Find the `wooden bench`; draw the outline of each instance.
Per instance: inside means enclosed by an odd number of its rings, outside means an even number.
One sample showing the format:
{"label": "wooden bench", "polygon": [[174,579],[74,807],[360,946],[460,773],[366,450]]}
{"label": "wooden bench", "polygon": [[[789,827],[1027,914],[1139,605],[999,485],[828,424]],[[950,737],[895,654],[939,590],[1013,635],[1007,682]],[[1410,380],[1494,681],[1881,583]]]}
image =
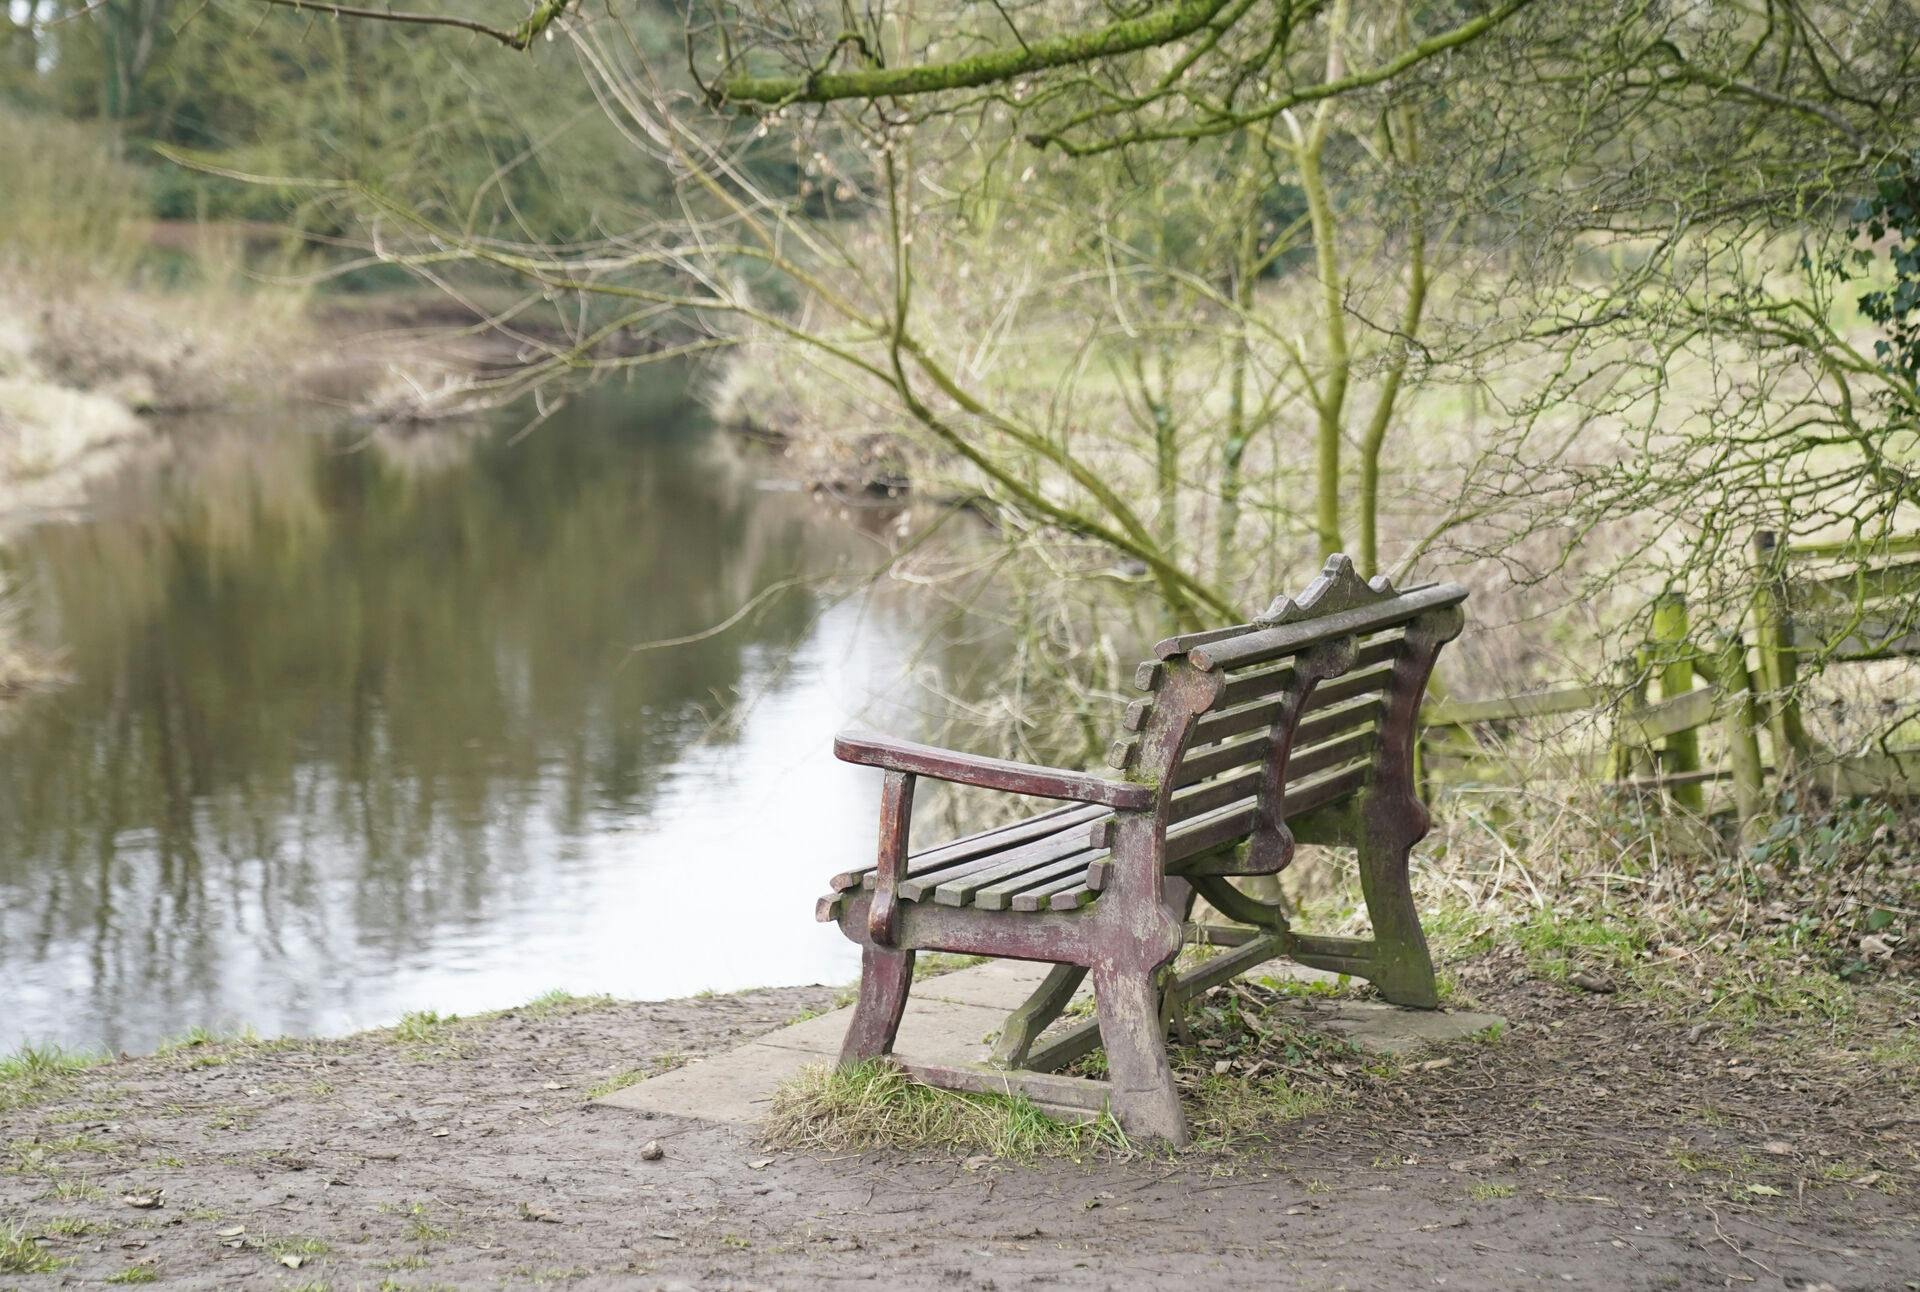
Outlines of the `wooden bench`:
{"label": "wooden bench", "polygon": [[[1412,753],[1419,707],[1438,651],[1461,630],[1465,588],[1442,583],[1397,592],[1382,578],[1366,584],[1338,554],[1298,600],[1282,598],[1255,622],[1162,641],[1135,679],[1149,696],[1130,705],[1108,760],[1123,778],[983,758],[875,735],[848,732],[835,741],[840,759],[884,769],[877,865],[837,875],[817,911],[863,947],[861,991],[840,1059],[844,1064],[890,1053],[911,986],[915,951],[925,949],[1052,962],[1055,969],[1003,1027],[992,1065],[905,1065],[916,1079],[950,1088],[1024,1093],[1049,1110],[1111,1111],[1128,1134],[1185,1143],[1187,1132],[1164,1047],[1166,1021],[1186,998],[1276,956],[1370,980],[1395,1004],[1435,1008],[1433,969],[1409,889],[1408,853],[1430,824],[1413,784]],[[1279,906],[1248,897],[1228,877],[1275,874],[1290,864],[1296,840],[1355,847],[1373,936],[1338,938],[1293,932]],[[909,854],[907,834],[918,776],[1065,802],[1026,819]],[[1096,1017],[1036,1048],[1035,1042],[1092,972]],[[1234,947],[1176,979],[1166,969],[1188,939]],[[1104,1043],[1109,1081],[1062,1076],[1056,1070]],[[1233,924],[1196,927],[1189,920],[1199,896]]]}

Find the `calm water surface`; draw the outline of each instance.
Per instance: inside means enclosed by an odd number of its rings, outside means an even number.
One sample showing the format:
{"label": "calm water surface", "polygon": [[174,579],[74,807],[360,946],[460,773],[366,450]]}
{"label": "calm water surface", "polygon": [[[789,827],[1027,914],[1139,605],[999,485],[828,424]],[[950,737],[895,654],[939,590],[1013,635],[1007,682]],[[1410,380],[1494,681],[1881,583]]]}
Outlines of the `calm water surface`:
{"label": "calm water surface", "polygon": [[635,652],[635,645],[710,629],[771,584],[878,564],[876,543],[779,482],[672,393],[580,404],[516,443],[517,424],[399,436],[303,427],[272,417],[186,427],[111,477],[86,516],[39,524],[0,546],[0,559],[22,590],[28,634],[64,651],[74,684],[0,711],[0,1053],[30,1041],[143,1050],[192,1026],[329,1034],[389,1022],[411,1009],[463,1012],[518,1003],[553,988],[642,998],[853,977],[858,956],[810,911],[830,872],[871,848],[876,783],[830,758],[831,733],[853,718],[911,729],[903,676],[929,666],[923,607],[878,596],[836,600],[809,582],[699,645]]}

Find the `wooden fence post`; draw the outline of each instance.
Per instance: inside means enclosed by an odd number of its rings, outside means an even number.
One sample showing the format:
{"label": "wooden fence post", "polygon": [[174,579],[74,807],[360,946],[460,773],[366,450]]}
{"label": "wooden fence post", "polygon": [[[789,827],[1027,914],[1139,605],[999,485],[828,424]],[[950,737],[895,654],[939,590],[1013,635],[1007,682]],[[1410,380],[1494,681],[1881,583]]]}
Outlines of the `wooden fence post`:
{"label": "wooden fence post", "polygon": [[1790,608],[1786,603],[1783,566],[1786,553],[1771,530],[1757,532],[1753,539],[1754,573],[1753,613],[1759,669],[1759,683],[1768,697],[1765,708],[1777,775],[1786,776],[1810,751],[1810,741],[1803,725],[1797,694],[1797,666],[1793,650]]}
{"label": "wooden fence post", "polygon": [[1730,757],[1733,785],[1739,820],[1739,835],[1742,845],[1751,845],[1762,836],[1767,798],[1758,732],[1762,724],[1761,709],[1748,666],[1745,643],[1736,633],[1724,637],[1715,660],[1716,681],[1727,701],[1723,721]]}
{"label": "wooden fence post", "polygon": [[[1672,700],[1692,690],[1694,679],[1693,651],[1688,641],[1689,625],[1685,596],[1671,592],[1660,595],[1653,606],[1651,636],[1656,661],[1660,666],[1661,699]],[[1666,776],[1693,774],[1700,770],[1698,731],[1690,728],[1666,736],[1661,771]],[[1668,788],[1673,802],[1696,813],[1704,810],[1704,788],[1695,780]]]}

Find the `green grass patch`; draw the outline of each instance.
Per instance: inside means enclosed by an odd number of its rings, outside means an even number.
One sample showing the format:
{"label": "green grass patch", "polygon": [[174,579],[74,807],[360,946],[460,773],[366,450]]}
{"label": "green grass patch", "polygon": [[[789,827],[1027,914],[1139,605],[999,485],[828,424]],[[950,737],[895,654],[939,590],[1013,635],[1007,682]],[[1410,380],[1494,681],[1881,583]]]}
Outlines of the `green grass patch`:
{"label": "green grass patch", "polygon": [[[430,1218],[431,1210],[428,1204],[416,1201],[404,1208],[407,1216],[406,1234],[409,1239],[422,1245],[449,1239],[452,1235],[451,1229],[434,1223]],[[400,1208],[391,1204],[382,1204],[379,1210],[398,1212]]]}
{"label": "green grass patch", "polygon": [[409,1043],[430,1043],[446,1039],[461,1021],[458,1015],[441,1016],[435,1010],[407,1012],[390,1030],[393,1040]]}
{"label": "green grass patch", "polygon": [[74,1078],[81,1071],[108,1061],[108,1057],[100,1054],[67,1051],[57,1046],[27,1046],[0,1059],[0,1113],[27,1107],[69,1092],[74,1087]]}
{"label": "green grass patch", "polygon": [[590,1100],[600,1099],[645,1080],[653,1073],[641,1070],[628,1070],[611,1076],[589,1087],[583,1098]]}
{"label": "green grass patch", "polygon": [[587,1100],[598,1099],[647,1079],[683,1066],[690,1060],[687,1055],[670,1052],[654,1057],[650,1068],[630,1070],[614,1074],[590,1087],[583,1097]]}
{"label": "green grass patch", "polygon": [[1080,1125],[1055,1120],[1024,1096],[949,1091],[916,1083],[891,1062],[873,1061],[841,1067],[809,1066],[775,1091],[765,1142],[776,1147],[832,1151],[931,1148],[1025,1161],[1046,1157],[1081,1159],[1096,1153],[1129,1149],[1129,1142],[1109,1115]]}
{"label": "green grass patch", "polygon": [[84,1154],[95,1155],[113,1153],[118,1146],[90,1135],[76,1134],[53,1140],[19,1139],[12,1141],[5,1147],[5,1174],[26,1175],[37,1174],[58,1175],[63,1169],[58,1159]]}
{"label": "green grass patch", "polygon": [[1297,1088],[1282,1077],[1249,1080],[1227,1074],[1202,1077],[1187,1109],[1195,1148],[1221,1150],[1268,1139],[1274,1130],[1290,1122],[1329,1109],[1333,1103],[1332,1095],[1322,1090]]}
{"label": "green grass patch", "polygon": [[219,1067],[264,1053],[313,1048],[315,1042],[297,1037],[263,1038],[250,1027],[231,1032],[221,1032],[197,1025],[162,1043],[155,1051],[156,1056],[171,1059],[191,1069]]}
{"label": "green grass patch", "polygon": [[67,1216],[52,1218],[41,1227],[49,1234],[55,1234],[65,1237],[81,1237],[92,1233],[105,1231],[107,1227],[84,1218]]}
{"label": "green grass patch", "polygon": [[985,963],[990,958],[985,956],[923,951],[915,954],[914,981],[940,976]]}
{"label": "green grass patch", "polygon": [[1892,1068],[1895,1072],[1909,1074],[1920,1074],[1920,1035],[1903,1032],[1890,1040],[1884,1040],[1871,1046],[1868,1053],[1871,1062]]}
{"label": "green grass patch", "polygon": [[518,1009],[508,1012],[535,1019],[584,1013],[612,1006],[615,1002],[613,997],[605,994],[575,995],[558,988],[542,994]]}
{"label": "green grass patch", "polygon": [[152,1267],[144,1265],[134,1265],[108,1276],[105,1281],[110,1284],[126,1285],[152,1283],[158,1281],[158,1274]]}
{"label": "green grass patch", "polygon": [[48,1273],[57,1270],[64,1262],[40,1246],[29,1232],[15,1223],[0,1224],[0,1274],[29,1274]]}
{"label": "green grass patch", "polygon": [[408,1058],[417,1062],[427,1062],[438,1059],[465,1057],[457,1034],[468,1022],[455,1014],[442,1015],[432,1010],[405,1013],[398,1023],[384,1033],[404,1049]]}
{"label": "green grass patch", "polygon": [[1490,1182],[1480,1182],[1469,1186],[1468,1195],[1472,1200],[1482,1202],[1515,1197],[1516,1186],[1510,1183]]}

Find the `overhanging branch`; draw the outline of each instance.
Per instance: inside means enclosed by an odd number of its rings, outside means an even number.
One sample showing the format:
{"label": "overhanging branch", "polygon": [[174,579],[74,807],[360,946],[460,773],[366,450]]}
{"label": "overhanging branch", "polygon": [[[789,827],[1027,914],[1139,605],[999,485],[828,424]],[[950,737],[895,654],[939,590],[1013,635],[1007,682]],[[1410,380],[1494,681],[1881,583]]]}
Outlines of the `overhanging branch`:
{"label": "overhanging branch", "polygon": [[[716,101],[776,105],[797,102],[824,103],[842,100],[901,97],[983,86],[1059,67],[1080,64],[1168,44],[1203,29],[1226,7],[1229,0],[1180,0],[1140,17],[1119,21],[1092,31],[1021,43],[1020,47],[994,50],[947,62],[888,68],[877,67],[836,72],[818,71],[804,75],[742,76],[722,80],[713,90]],[[270,0],[276,3],[291,3],[295,0]]]}
{"label": "overhanging branch", "polygon": [[573,0],[538,0],[525,21],[512,28],[498,28],[475,20],[448,15],[375,9],[306,0],[256,0],[257,3],[336,16],[406,24],[448,27],[479,34],[516,50],[526,50],[571,4]]}

